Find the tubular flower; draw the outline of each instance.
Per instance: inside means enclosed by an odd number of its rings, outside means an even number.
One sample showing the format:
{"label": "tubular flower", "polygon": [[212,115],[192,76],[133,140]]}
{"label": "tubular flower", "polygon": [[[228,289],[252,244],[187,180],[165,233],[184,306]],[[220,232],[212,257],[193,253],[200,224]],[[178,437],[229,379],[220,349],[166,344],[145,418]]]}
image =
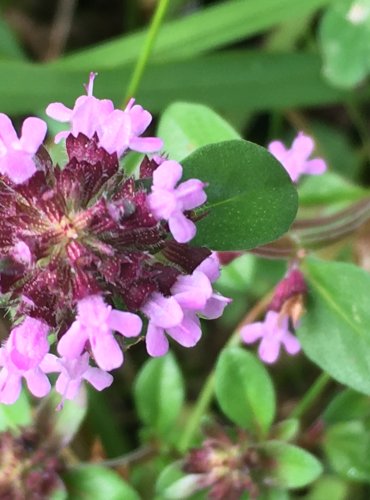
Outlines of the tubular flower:
{"label": "tubular flower", "polygon": [[[34,375],[47,381],[46,373],[60,372],[56,388],[65,400],[74,397],[82,381],[86,380],[99,390],[109,386],[112,380],[108,372],[122,365],[125,350],[146,336],[142,326],[142,316],[148,317],[147,347],[151,355],[163,355],[168,347],[167,334],[186,347],[194,345],[201,336],[199,316],[214,318],[221,314],[229,300],[213,293],[212,282],[219,263],[213,262],[212,277],[201,266],[209,266],[210,251],[206,248],[195,248],[175,241],[171,216],[181,221],[178,227],[191,227],[191,235],[195,234],[194,214],[191,210],[206,201],[203,183],[196,179],[178,184],[183,169],[176,163],[177,174],[174,180],[171,161],[158,156],[143,158],[137,178],[127,175],[119,165],[119,157],[128,150],[151,151],[160,148],[161,139],[140,137],[151,120],[150,114],[132,100],[124,111],[114,110],[112,101],[96,99],[92,94],[94,74],[91,74],[86,95],[77,99],[72,110],[59,103],[50,104],[47,111],[49,115],[71,124],[71,131],[61,133],[66,139],[67,162],[65,166],[54,165],[46,150],[39,146],[34,156],[35,172],[21,185],[8,175],[0,176],[0,258],[2,262],[0,273],[0,292],[8,296],[16,320],[26,317],[20,327],[27,338],[23,346],[35,346],[26,353],[20,349],[16,359],[29,359],[29,368],[14,362],[14,343],[20,335],[15,328],[0,351],[0,394],[3,402],[12,402],[17,398],[22,376],[36,396],[49,390],[49,386],[39,390],[31,380]],[[161,177],[167,171],[173,182],[168,198],[169,210],[163,204],[161,213],[153,208],[158,168]],[[39,331],[51,332],[60,358],[49,352],[46,336],[25,327],[33,321],[38,322]]]}
{"label": "tubular flower", "polygon": [[299,270],[294,267],[288,273],[286,277],[278,283],[272,300],[269,306],[269,309],[263,322],[256,322],[243,326],[240,332],[242,340],[248,344],[261,340],[258,350],[259,357],[266,363],[273,363],[277,361],[279,355],[281,344],[289,354],[294,355],[300,351],[300,344],[297,338],[293,334],[294,328],[298,326],[300,316],[303,312],[303,297],[307,290],[303,275]]}
{"label": "tubular flower", "polygon": [[325,161],[320,158],[309,159],[314,150],[315,145],[313,139],[300,132],[294,140],[290,149],[287,149],[283,143],[279,141],[273,141],[268,145],[268,149],[272,155],[276,157],[287,171],[293,182],[297,182],[302,174],[314,175],[319,175],[324,173],[327,168]]}

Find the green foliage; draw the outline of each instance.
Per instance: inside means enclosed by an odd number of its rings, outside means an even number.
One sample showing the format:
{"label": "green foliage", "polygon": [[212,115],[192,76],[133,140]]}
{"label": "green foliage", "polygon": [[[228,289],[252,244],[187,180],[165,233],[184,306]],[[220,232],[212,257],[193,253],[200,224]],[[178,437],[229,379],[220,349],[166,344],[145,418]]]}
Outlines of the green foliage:
{"label": "green foliage", "polygon": [[320,38],[324,61],[324,74],[332,83],[341,87],[351,87],[361,82],[368,73],[370,69],[370,0],[340,0],[333,3],[328,9],[322,20],[320,30]]}
{"label": "green foliage", "polygon": [[170,353],[165,356],[158,358],[150,359],[145,363],[136,379],[134,390],[135,400],[139,416],[142,422],[156,433],[160,435],[164,438],[168,437],[168,433],[172,428],[181,410],[184,399],[184,381],[180,370],[172,353]]}
{"label": "green foliage", "polygon": [[0,432],[11,429],[16,429],[22,426],[26,426],[31,424],[32,420],[31,407],[27,392],[23,390],[22,391],[19,398],[14,404],[10,405],[0,404]]}
{"label": "green foliage", "polygon": [[322,467],[319,461],[313,455],[302,449],[292,445],[277,441],[271,441],[263,445],[263,449],[268,457],[274,461],[273,469],[270,474],[270,479],[280,487],[289,489],[302,487],[308,485],[319,477],[322,472]]}
{"label": "green foliage", "polygon": [[358,391],[370,394],[369,368],[370,364],[370,312],[368,305],[368,299],[370,291],[370,277],[368,273],[352,264],[337,262],[328,262],[310,258],[305,262],[305,272],[309,287],[309,292],[307,304],[307,312],[302,319],[301,325],[297,332],[305,353],[316,363],[333,377],[342,383],[349,386]]}
{"label": "green foliage", "polygon": [[296,438],[299,432],[300,424],[297,419],[291,418],[292,419],[287,419],[280,422],[274,425],[271,430],[270,435],[271,438],[276,440],[283,441],[290,441]]}
{"label": "green foliage", "polygon": [[219,357],[216,367],[216,380],[215,391],[218,402],[225,415],[234,423],[260,436],[266,435],[275,415],[275,395],[273,386],[267,371],[262,363],[252,354],[240,348],[236,347],[224,350]]}
{"label": "green foliage", "polygon": [[199,246],[205,245],[214,250],[232,250],[249,249],[276,239],[287,231],[293,220],[297,209],[297,195],[288,175],[276,159],[263,148],[247,141],[235,140],[204,146],[193,153],[182,162],[184,169],[184,178],[198,178],[209,184],[207,191],[207,204],[205,208],[210,213],[197,223],[197,234],[192,244]]}
{"label": "green foliage", "polygon": [[341,422],[331,426],[325,431],[323,446],[328,459],[334,471],[352,480],[370,482],[370,435],[369,430],[361,421],[351,421]]}
{"label": "green foliage", "polygon": [[140,500],[139,496],[124,480],[120,478],[118,474],[106,468],[95,465],[89,465],[76,469],[70,470],[63,474],[63,480],[66,485],[68,493],[68,499],[72,499],[87,500],[92,498],[95,500]]}
{"label": "green foliage", "polygon": [[224,120],[216,113],[204,105],[185,103],[174,103],[167,108],[162,115],[158,128],[158,136],[164,140],[164,149],[171,159],[180,161],[198,148],[205,145],[240,138],[239,134]]}
{"label": "green foliage", "polygon": [[325,410],[323,417],[326,423],[332,424],[342,422],[359,419],[368,419],[370,416],[370,397],[354,391],[350,389],[346,389],[337,395],[336,395]]}

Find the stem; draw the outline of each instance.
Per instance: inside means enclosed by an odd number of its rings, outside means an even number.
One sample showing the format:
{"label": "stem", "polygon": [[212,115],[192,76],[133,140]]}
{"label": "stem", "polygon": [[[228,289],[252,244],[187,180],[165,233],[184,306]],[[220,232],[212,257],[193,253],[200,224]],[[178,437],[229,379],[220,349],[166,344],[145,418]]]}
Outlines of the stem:
{"label": "stem", "polygon": [[[121,456],[111,459],[96,462],[96,465],[107,467],[117,467],[132,466],[132,465],[144,462],[157,454],[157,450],[152,446],[149,445],[135,450],[131,452]],[[86,465],[86,462],[82,462],[80,463],[71,465],[70,468],[77,469]]]}
{"label": "stem", "polygon": [[316,380],[303,397],[301,401],[297,405],[291,413],[290,416],[292,418],[301,418],[312,406],[321,394],[331,380],[331,377],[327,373],[323,372]]}
{"label": "stem", "polygon": [[153,49],[154,43],[169,5],[169,0],[158,0],[157,6],[154,14],[152,18],[144,45],[138,59],[128,86],[124,102],[122,107],[124,107],[129,99],[135,95],[137,91],[142,78],[151,53]]}
{"label": "stem", "polygon": [[[193,439],[194,435],[199,427],[200,421],[203,415],[206,411],[212,399],[214,390],[215,380],[215,369],[213,368],[204,385],[197,400],[193,411],[190,417],[179,441],[178,448],[181,453],[185,453],[189,447]],[[273,292],[269,292],[258,302],[255,305],[245,317],[238,325],[226,344],[224,348],[226,348],[237,345],[240,340],[239,330],[246,324],[254,322],[265,310],[271,300]]]}

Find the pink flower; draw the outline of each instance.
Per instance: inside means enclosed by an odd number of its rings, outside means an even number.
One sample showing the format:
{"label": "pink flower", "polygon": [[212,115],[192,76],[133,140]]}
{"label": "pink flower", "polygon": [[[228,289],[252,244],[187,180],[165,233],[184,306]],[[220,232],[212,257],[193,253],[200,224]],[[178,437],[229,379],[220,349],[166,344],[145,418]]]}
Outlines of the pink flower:
{"label": "pink flower", "polygon": [[151,114],[139,105],[134,105],[135,100],[131,99],[126,107],[124,111],[117,109],[112,112],[105,120],[98,132],[101,146],[109,153],[117,152],[118,156],[121,156],[125,150],[129,149],[140,152],[146,153],[159,151],[163,146],[163,142],[160,138],[152,137],[139,137],[148,127],[152,120]]}
{"label": "pink flower", "polygon": [[136,315],[132,313],[119,311],[105,304],[103,298],[98,295],[91,295],[79,301],[77,306],[78,312],[77,318],[66,333],[63,335],[58,344],[58,353],[68,359],[75,359],[83,353],[86,342],[89,342],[96,362],[100,368],[107,371],[117,368],[123,363],[123,353],[113,335],[113,331],[116,331],[125,337],[134,337],[140,334],[142,324],[141,319]]}
{"label": "pink flower", "polygon": [[112,100],[98,99],[93,96],[93,85],[96,73],[90,73],[89,83],[86,87],[87,95],[81,96],[76,100],[72,110],[61,103],[52,103],[47,107],[46,112],[49,116],[61,122],[69,122],[72,130],[60,132],[55,138],[55,142],[59,142],[62,138],[66,138],[71,133],[76,138],[80,132],[90,139],[96,133],[99,140],[99,145],[110,154],[116,153],[119,157],[128,149],[143,152],[154,152],[160,150],[164,142],[158,138],[143,138],[139,137],[149,125],[152,119],[150,113],[138,105],[133,105],[135,100],[131,99],[124,111],[115,109]]}
{"label": "pink flower", "polygon": [[292,143],[291,149],[286,149],[283,143],[279,141],[274,141],[269,144],[268,149],[271,154],[282,164],[290,176],[293,182],[297,182],[300,176],[304,174],[313,175],[319,175],[325,172],[327,168],[325,161],[320,158],[309,159],[314,149],[314,142],[311,137],[307,136],[300,132]]}
{"label": "pink flower", "polygon": [[114,106],[112,101],[106,99],[102,100],[98,99],[93,96],[93,85],[96,73],[90,73],[89,82],[86,87],[87,95],[80,96],[75,102],[73,109],[67,107],[61,103],[52,103],[46,107],[46,114],[57,121],[64,122],[69,122],[71,125],[71,131],[65,131],[58,133],[55,137],[56,144],[71,133],[76,138],[80,132],[91,139],[95,132],[97,132],[100,126],[104,121],[107,116],[113,112]]}
{"label": "pink flower", "polygon": [[16,184],[22,183],[31,177],[36,172],[36,166],[34,162],[33,157],[38,150],[45,137],[47,129],[46,123],[41,119],[34,117],[27,118],[23,123],[21,137],[18,137],[11,121],[7,115],[0,113],[0,173],[5,174]]}
{"label": "pink flower", "polygon": [[274,311],[268,311],[263,322],[257,322],[246,325],[240,331],[242,339],[245,343],[249,344],[261,339],[258,351],[259,356],[265,363],[274,363],[277,359],[279,355],[281,344],[289,354],[294,355],[300,351],[300,344],[298,340],[289,330],[289,320],[288,316]]}
{"label": "pink flower", "polygon": [[163,219],[168,221],[169,228],[175,240],[180,243],[185,243],[191,240],[195,236],[196,230],[195,224],[182,213],[187,210],[191,210],[203,204],[206,200],[206,195],[204,191],[205,184],[197,179],[191,179],[182,183],[175,187],[182,176],[182,166],[175,161],[167,160],[162,163],[153,173],[153,179],[152,192],[148,197],[149,206],[154,215],[158,220]]}
{"label": "pink flower", "polygon": [[21,389],[21,378],[25,378],[29,390],[37,397],[43,397],[50,391],[50,382],[39,366],[42,361],[49,350],[49,346],[47,338],[49,327],[44,323],[31,317],[27,317],[20,325],[13,328],[7,341],[4,346],[0,349],[0,365],[2,369],[0,373],[0,402],[7,404],[11,404],[15,402],[19,396]]}
{"label": "pink flower", "polygon": [[59,372],[60,374],[56,382],[55,390],[63,396],[62,403],[64,399],[72,400],[76,397],[84,380],[88,381],[94,388],[100,391],[110,386],[113,381],[112,375],[98,368],[89,366],[89,354],[86,352],[78,357],[73,359],[63,358],[59,358],[52,354],[47,354],[41,363],[40,368],[46,373]]}
{"label": "pink flower", "polygon": [[171,289],[172,297],[165,297],[158,293],[153,293],[150,299],[142,309],[149,319],[146,341],[147,350],[150,356],[162,356],[168,351],[169,345],[166,334],[184,347],[193,347],[201,338],[201,328],[198,314],[208,319],[215,319],[222,315],[224,308],[231,300],[213,292],[211,281],[217,279],[219,272],[217,259],[213,254],[199,265],[191,275],[179,277]]}

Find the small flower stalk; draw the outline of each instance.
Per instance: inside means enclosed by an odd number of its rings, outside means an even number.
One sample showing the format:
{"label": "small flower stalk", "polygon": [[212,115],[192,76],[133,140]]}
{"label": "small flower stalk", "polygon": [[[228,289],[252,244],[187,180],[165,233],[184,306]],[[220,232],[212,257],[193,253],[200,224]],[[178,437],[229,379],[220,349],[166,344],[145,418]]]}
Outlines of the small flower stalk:
{"label": "small flower stalk", "polygon": [[307,292],[307,289],[303,274],[294,264],[287,274],[285,278],[280,281],[276,287],[271,303],[269,305],[264,321],[248,324],[241,328],[240,332],[242,340],[245,344],[250,344],[260,340],[258,351],[259,358],[266,363],[276,363],[282,346],[288,354],[295,355],[299,352],[301,348],[298,340],[293,333],[304,311],[304,297]]}
{"label": "small flower stalk", "polygon": [[[206,184],[197,179],[182,180],[183,170],[180,163],[161,157],[162,139],[142,136],[151,122],[151,114],[132,99],[124,110],[115,109],[112,101],[92,96],[95,74],[91,74],[86,95],[79,97],[71,110],[61,103],[50,104],[46,111],[50,117],[67,124],[68,129],[56,135],[55,142],[65,139],[67,162],[64,166],[54,165],[42,143],[46,134],[46,124],[38,118],[26,119],[19,139],[8,117],[0,113],[0,213],[1,217],[0,254],[1,263],[0,292],[7,296],[14,315],[15,324],[8,339],[0,349],[0,402],[10,404],[17,400],[23,379],[34,396],[42,397],[50,391],[49,373],[58,373],[56,389],[64,399],[74,399],[84,380],[100,391],[112,384],[111,371],[120,367],[124,360],[124,351],[134,342],[145,337],[149,356],[161,356],[167,352],[170,338],[185,347],[193,347],[201,337],[200,317],[215,318],[220,316],[229,300],[213,292],[212,284],[219,274],[219,262],[208,248],[191,248],[188,244],[196,234],[195,210],[206,202]],[[131,151],[156,154],[144,157],[137,178],[125,174],[118,161]],[[55,345],[49,345],[50,338],[56,339]],[[147,334],[142,327],[148,322]]]}

